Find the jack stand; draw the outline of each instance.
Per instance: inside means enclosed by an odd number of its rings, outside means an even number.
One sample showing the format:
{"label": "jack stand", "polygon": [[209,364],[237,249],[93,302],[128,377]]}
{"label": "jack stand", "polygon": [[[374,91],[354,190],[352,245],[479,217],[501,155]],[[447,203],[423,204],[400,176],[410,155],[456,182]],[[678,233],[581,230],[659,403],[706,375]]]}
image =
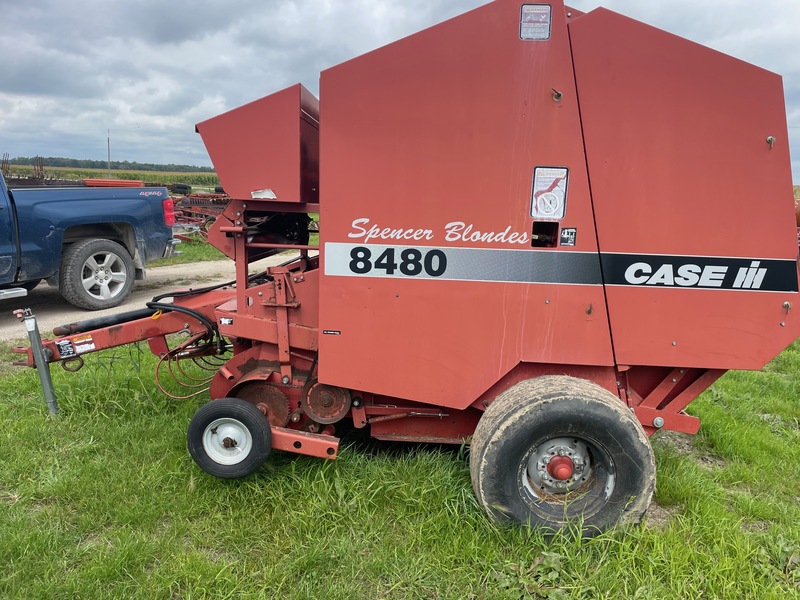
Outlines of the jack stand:
{"label": "jack stand", "polygon": [[25,324],[39,377],[50,414],[54,416],[58,414],[58,406],[51,377],[48,359],[46,352],[42,345],[42,342],[35,315],[28,309],[14,311],[14,315]]}

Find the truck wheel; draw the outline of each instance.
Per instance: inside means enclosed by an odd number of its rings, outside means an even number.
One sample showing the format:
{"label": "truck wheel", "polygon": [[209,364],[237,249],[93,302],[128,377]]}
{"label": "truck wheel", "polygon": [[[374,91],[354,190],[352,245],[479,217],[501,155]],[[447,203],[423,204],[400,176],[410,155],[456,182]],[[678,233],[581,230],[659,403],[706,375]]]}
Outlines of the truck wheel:
{"label": "truck wheel", "polygon": [[271,429],[265,415],[251,403],[237,398],[223,398],[212,401],[198,409],[189,424],[187,438],[189,452],[194,460],[201,469],[214,476],[227,479],[244,477],[258,470],[267,458],[271,449]]}
{"label": "truck wheel", "polygon": [[133,260],[125,248],[116,242],[105,239],[86,239],[74,243],[65,250],[62,256],[59,281],[59,285],[62,296],[69,302],[77,307],[93,310],[105,309],[119,305],[128,297],[134,284],[135,270]]}
{"label": "truck wheel", "polygon": [[547,376],[521,382],[498,396],[479,421],[470,448],[470,473],[476,497],[489,516],[497,522],[516,522],[542,528],[550,534],[575,524],[580,525],[583,537],[589,537],[619,524],[639,522],[649,505],[655,486],[655,464],[652,448],[639,422],[617,397],[594,383],[566,376]]}

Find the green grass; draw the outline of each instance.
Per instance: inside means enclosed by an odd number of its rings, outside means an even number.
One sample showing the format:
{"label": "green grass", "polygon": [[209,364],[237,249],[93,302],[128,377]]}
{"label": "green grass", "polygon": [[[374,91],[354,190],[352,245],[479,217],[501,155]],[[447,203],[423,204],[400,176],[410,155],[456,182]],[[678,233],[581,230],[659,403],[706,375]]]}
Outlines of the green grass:
{"label": "green grass", "polygon": [[[148,267],[154,267],[178,264],[183,264],[214,260],[229,260],[228,257],[214,247],[198,238],[188,242],[183,242],[177,246],[177,250],[182,254],[165,259],[159,259],[148,263]],[[319,242],[319,233],[311,233],[309,243],[316,246]],[[290,253],[294,251],[286,249],[285,253]]]}
{"label": "green grass", "polygon": [[175,248],[180,254],[164,259],[159,259],[148,263],[148,267],[154,267],[178,264],[182,264],[214,260],[229,260],[227,256],[195,234],[190,241],[184,241]]}
{"label": "green grass", "polygon": [[[143,344],[88,356],[86,368],[74,375],[52,367],[61,409],[60,417],[49,419],[34,370],[0,371],[0,598],[371,598],[798,598],[800,590],[800,344],[791,347],[760,373],[729,373],[690,407],[704,422],[698,437],[656,436],[659,522],[581,541],[566,533],[547,543],[538,533],[490,524],[473,499],[465,450],[423,446],[385,446],[348,433],[337,462],[274,453],[258,473],[241,481],[222,481],[202,473],[189,458],[185,446],[185,426],[204,399],[170,400],[153,384],[153,359]],[[4,364],[16,357],[4,345],[0,350]]]}

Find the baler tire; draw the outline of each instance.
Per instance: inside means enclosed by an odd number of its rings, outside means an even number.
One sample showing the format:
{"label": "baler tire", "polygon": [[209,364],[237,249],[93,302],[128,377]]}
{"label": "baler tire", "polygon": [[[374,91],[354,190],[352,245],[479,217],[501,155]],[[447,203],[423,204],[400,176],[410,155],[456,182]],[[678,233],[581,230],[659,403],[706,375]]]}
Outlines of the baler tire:
{"label": "baler tire", "polygon": [[264,414],[252,404],[239,398],[222,398],[208,403],[196,411],[189,424],[187,434],[187,444],[190,455],[200,468],[211,475],[225,479],[242,478],[255,472],[262,466],[269,454],[272,446],[272,436],[270,426]]}
{"label": "baler tire", "polygon": [[[545,376],[521,382],[498,396],[485,412],[478,424],[470,448],[470,472],[474,490],[479,503],[494,521],[521,523],[540,528],[547,534],[578,526],[583,537],[590,537],[620,524],[638,523],[649,506],[655,487],[655,464],[652,448],[641,425],[629,409],[613,394],[589,381],[563,376]],[[551,458],[547,450],[556,447],[575,451],[573,471],[563,483],[546,469]],[[578,473],[578,455],[585,464]],[[557,488],[562,483],[571,489]]]}
{"label": "baler tire", "polygon": [[[115,241],[101,238],[89,238],[72,243],[63,251],[59,274],[59,286],[61,294],[69,303],[77,307],[92,310],[106,309],[122,304],[130,294],[135,281],[135,267],[132,257],[124,247]],[[83,285],[84,275],[87,269],[91,269],[90,259],[96,262],[95,258],[102,255],[104,263],[112,274],[111,279],[116,285],[113,290],[109,287],[109,296],[104,298],[102,285],[97,293],[92,292]]]}

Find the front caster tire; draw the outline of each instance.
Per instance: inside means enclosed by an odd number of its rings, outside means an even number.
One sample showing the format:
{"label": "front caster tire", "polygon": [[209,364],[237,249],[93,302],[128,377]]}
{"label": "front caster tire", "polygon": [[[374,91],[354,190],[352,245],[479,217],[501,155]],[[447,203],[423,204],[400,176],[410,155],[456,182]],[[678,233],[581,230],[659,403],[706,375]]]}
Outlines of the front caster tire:
{"label": "front caster tire", "polygon": [[264,414],[252,404],[237,398],[223,398],[210,402],[199,409],[192,418],[188,427],[187,440],[189,453],[200,468],[211,475],[221,478],[230,479],[244,477],[258,470],[264,463],[271,449],[271,431],[270,426]]}
{"label": "front caster tire", "polygon": [[473,486],[478,502],[495,522],[516,522],[540,528],[549,534],[580,524],[582,536],[589,537],[620,524],[639,522],[649,505],[655,486],[655,464],[652,448],[639,422],[617,397],[594,383],[565,376],[548,376],[521,382],[497,397],[481,418],[474,434],[470,450],[470,469]]}

